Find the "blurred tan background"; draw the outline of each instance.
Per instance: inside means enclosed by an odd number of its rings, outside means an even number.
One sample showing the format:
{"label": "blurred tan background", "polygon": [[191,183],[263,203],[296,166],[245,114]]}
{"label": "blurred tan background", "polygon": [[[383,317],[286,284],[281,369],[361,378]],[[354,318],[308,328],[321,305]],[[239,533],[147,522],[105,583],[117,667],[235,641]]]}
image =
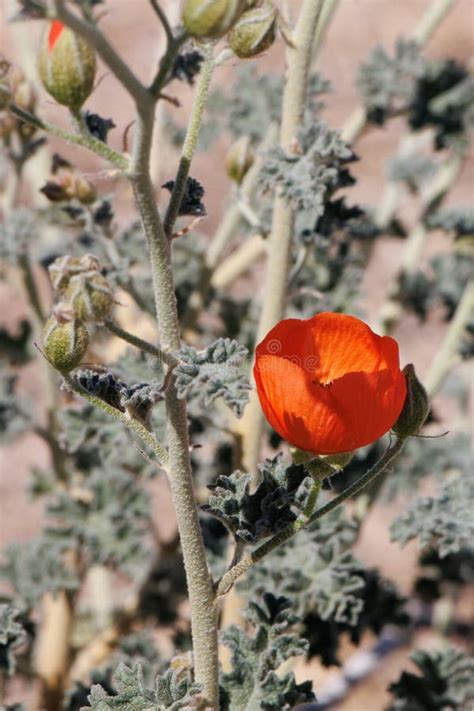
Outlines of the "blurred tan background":
{"label": "blurred tan background", "polygon": [[[318,70],[333,83],[334,92],[327,97],[324,117],[332,127],[340,127],[358,104],[355,82],[358,65],[376,44],[383,44],[391,54],[396,39],[401,35],[408,37],[428,7],[430,0],[340,0],[318,59]],[[42,443],[32,436],[26,436],[0,451],[0,546],[11,540],[21,540],[35,534],[41,525],[41,507],[26,501],[25,492],[29,466],[47,466],[47,454]],[[130,65],[142,79],[152,79],[163,45],[161,27],[147,0],[107,0],[101,26]],[[356,150],[361,159],[353,168],[360,182],[350,192],[349,202],[375,203],[381,198],[386,172],[386,159],[396,151],[403,126],[402,120],[393,120],[384,128],[371,131],[358,142]],[[396,510],[379,507],[366,526],[357,552],[368,565],[377,565],[407,593],[410,589],[417,553],[415,545],[402,549],[389,542],[387,523],[393,519]],[[474,46],[474,0],[458,0],[425,49],[428,57],[450,57],[466,62],[472,58]],[[223,158],[229,139],[223,135],[208,154],[198,154],[191,173],[205,185],[209,217],[202,226],[203,231],[211,235],[224,209],[231,188],[223,167]],[[35,78],[34,57],[43,22],[6,24],[17,8],[14,0],[0,0],[1,24],[0,50],[9,60],[22,66],[30,77]],[[415,362],[421,375],[426,371],[446,326],[435,313],[426,324],[420,325],[413,316],[406,317],[396,334],[401,346],[402,363]],[[359,685],[347,700],[337,707],[338,711],[381,711],[387,702],[386,687],[406,667],[409,650],[401,649],[389,657],[369,680]],[[387,285],[397,269],[402,247],[400,240],[384,238],[377,243],[364,285],[363,306],[372,318],[384,297]],[[121,148],[122,133],[133,117],[131,104],[109,72],[102,67],[100,85],[87,103],[87,109],[112,118],[118,127],[110,133],[110,144]],[[120,197],[117,207],[118,218],[125,220],[132,217],[132,204],[126,188],[103,175],[103,165],[86,151],[52,141],[50,150],[58,150],[89,175],[98,179],[105,193],[114,188]],[[19,291],[0,282],[0,324],[14,330],[25,310]],[[48,150],[38,156],[30,174],[31,182],[22,192],[23,202],[42,204],[44,198],[36,193],[49,171]],[[446,205],[472,201],[474,184],[474,161],[470,156]],[[155,147],[156,186],[174,176],[178,156],[163,144]],[[181,107],[172,110],[176,119],[185,123],[193,90],[185,85],[174,83],[169,92],[181,101]],[[284,66],[281,41],[256,63],[260,71],[282,71]],[[66,126],[66,112],[57,106],[40,90],[39,114]],[[157,519],[172,529],[165,485],[159,484],[160,490],[156,505]],[[22,376],[25,387],[34,396],[40,396],[34,365],[28,365]],[[313,666],[310,671],[317,691],[337,670],[326,671]],[[232,62],[216,71],[215,83],[228,83],[238,63]],[[443,238],[434,236],[427,250],[429,254],[446,248]],[[474,605],[472,598],[461,602],[461,615],[472,618]],[[432,645],[433,633],[423,633],[418,641],[422,645]],[[161,3],[176,15],[179,3],[175,0]],[[298,0],[289,0],[286,4],[292,16],[296,15]],[[307,678],[307,670],[301,670],[301,677]]]}

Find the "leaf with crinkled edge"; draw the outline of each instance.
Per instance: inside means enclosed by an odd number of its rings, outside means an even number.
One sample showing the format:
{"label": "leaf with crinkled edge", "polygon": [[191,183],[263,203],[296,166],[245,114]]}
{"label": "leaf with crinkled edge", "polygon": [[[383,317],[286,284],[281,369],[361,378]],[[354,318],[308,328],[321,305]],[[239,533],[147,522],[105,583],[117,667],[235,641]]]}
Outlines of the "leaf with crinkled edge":
{"label": "leaf with crinkled edge", "polygon": [[376,123],[383,123],[388,115],[394,112],[408,107],[415,94],[417,81],[423,74],[425,67],[425,63],[417,43],[411,40],[399,39],[396,44],[394,57],[390,56],[382,46],[377,46],[371,53],[367,61],[360,66],[358,74],[357,85],[370,120]]}
{"label": "leaf with crinkled edge", "polygon": [[461,205],[451,208],[446,208],[440,209],[435,212],[431,212],[427,217],[426,224],[430,229],[442,229],[448,232],[453,232],[456,238],[473,235],[474,233],[474,206],[466,205]]}
{"label": "leaf with crinkled edge", "polygon": [[4,672],[10,675],[14,673],[15,669],[15,665],[14,650],[24,642],[27,635],[26,631],[18,618],[21,614],[19,610],[8,602],[7,604],[0,604],[0,672]]}
{"label": "leaf with crinkled edge", "polygon": [[82,707],[81,711],[87,711],[90,707],[96,711],[108,711],[112,709],[121,709],[125,711],[180,711],[186,709],[198,708],[198,704],[201,700],[199,696],[201,686],[193,682],[189,671],[178,673],[171,669],[156,678],[153,690],[145,684],[141,665],[137,664],[131,668],[121,663],[113,675],[112,681],[116,694],[111,696],[99,685],[94,685],[88,698],[90,706]]}
{"label": "leaf with crinkled edge", "polygon": [[418,498],[409,505],[408,509],[391,524],[391,540],[398,541],[403,545],[417,537],[422,548],[431,547],[436,548],[441,558],[466,548],[473,550],[474,530],[474,521],[472,515],[474,504],[474,482],[471,476],[465,476],[446,484],[437,497],[426,497]]}
{"label": "leaf with crinkled edge", "polygon": [[185,346],[178,353],[179,364],[174,370],[178,395],[181,398],[193,396],[200,397],[206,407],[219,397],[231,408],[236,416],[240,417],[249,398],[250,386],[244,365],[249,353],[247,349],[233,340],[225,338],[220,338],[203,351],[199,352],[193,347]]}
{"label": "leaf with crinkled edge", "polygon": [[279,146],[274,146],[266,152],[264,162],[259,175],[260,183],[264,191],[276,189],[279,195],[291,202],[295,209],[312,209],[312,220],[316,220],[324,214],[325,203],[337,189],[353,184],[354,180],[344,166],[355,159],[353,152],[336,131],[331,130],[324,121],[307,120],[298,133],[298,152],[288,154]]}
{"label": "leaf with crinkled edge", "polygon": [[468,654],[455,646],[449,645],[442,649],[433,651],[417,650],[410,656],[421,674],[403,671],[397,682],[390,684],[389,690],[395,698],[394,702],[388,707],[387,711],[467,711],[474,707],[474,656]]}
{"label": "leaf with crinkled edge", "polygon": [[268,459],[260,465],[261,481],[254,493],[250,493],[251,476],[238,471],[228,476],[218,476],[216,483],[208,487],[212,492],[206,505],[202,506],[203,511],[219,519],[240,542],[253,544],[265,537],[276,533],[295,520],[308,492],[308,484],[311,480],[303,466],[285,464],[281,453],[272,460]]}
{"label": "leaf with crinkled edge", "polygon": [[12,587],[15,593],[15,604],[22,609],[29,610],[35,607],[40,601],[45,592],[55,594],[63,590],[75,591],[79,585],[79,581],[71,569],[67,568],[63,559],[63,547],[58,543],[42,537],[22,543],[10,543],[1,551],[0,566],[0,579],[8,582]]}
{"label": "leaf with crinkled edge", "polygon": [[291,612],[291,601],[283,597],[276,597],[270,593],[265,593],[262,603],[251,602],[244,614],[250,623],[252,630],[248,634],[242,627],[232,626],[223,632],[222,642],[232,650],[232,670],[222,676],[223,697],[222,702],[222,711],[290,711],[295,704],[314,700],[310,681],[298,685],[292,672],[286,674],[276,673],[277,669],[289,659],[306,653],[307,643],[293,632],[292,627],[299,623],[300,619]]}
{"label": "leaf with crinkled edge", "polygon": [[136,479],[120,470],[104,468],[95,470],[84,482],[82,486],[77,486],[68,491],[60,491],[48,502],[47,511],[49,519],[46,534],[48,538],[67,548],[75,548],[79,546],[90,562],[113,566],[126,572],[135,574],[147,559],[146,537],[149,532],[150,502],[149,498]]}
{"label": "leaf with crinkled edge", "polygon": [[339,623],[346,623],[352,626],[356,625],[364,604],[360,594],[364,586],[363,567],[353,556],[350,549],[356,538],[358,527],[356,522],[346,517],[344,511],[336,510],[326,516],[311,527],[300,531],[298,535],[271,553],[251,569],[243,582],[239,584],[239,589],[248,591],[250,596],[260,596],[270,586],[275,593],[289,598],[294,605],[298,615],[302,617],[311,611],[315,611],[324,620],[332,620]]}
{"label": "leaf with crinkled edge", "polygon": [[464,433],[458,433],[451,436],[428,440],[421,438],[411,438],[400,455],[396,477],[389,477],[383,491],[383,497],[385,501],[390,501],[399,496],[407,497],[413,495],[427,476],[433,476],[438,481],[443,481],[448,470],[464,472],[467,477],[472,464],[472,449],[469,437]]}

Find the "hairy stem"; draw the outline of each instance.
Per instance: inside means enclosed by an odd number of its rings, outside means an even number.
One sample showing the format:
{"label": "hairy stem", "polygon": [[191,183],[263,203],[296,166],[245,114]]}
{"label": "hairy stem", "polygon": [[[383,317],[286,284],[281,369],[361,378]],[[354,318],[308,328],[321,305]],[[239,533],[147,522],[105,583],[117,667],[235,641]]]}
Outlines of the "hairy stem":
{"label": "hairy stem", "polygon": [[152,98],[148,91],[132,71],[128,63],[122,59],[95,24],[81,18],[70,10],[63,0],[56,0],[53,4],[53,16],[60,20],[74,31],[83,36],[100,57],[104,63],[112,72],[125,89],[133,98],[138,106],[152,106]]}
{"label": "hairy stem", "polygon": [[[281,127],[280,132],[280,145],[286,153],[291,154],[297,150],[297,133],[302,123],[306,101],[307,80],[311,62],[314,38],[324,0],[304,0],[294,35],[294,47],[287,48],[287,74],[283,98]],[[294,210],[287,200],[276,195],[274,204],[271,234],[268,239],[268,263],[261,316],[257,333],[257,342],[261,341],[265,334],[284,316],[294,221]],[[260,455],[261,437],[263,429],[263,417],[254,392],[243,416],[242,428],[243,464],[248,471],[254,472]]]}
{"label": "hairy stem", "polygon": [[160,363],[166,364],[171,367],[176,365],[177,361],[173,356],[154,345],[129,332],[122,328],[114,321],[110,319],[107,319],[104,324],[108,331],[138,349],[153,356],[158,359]]}
{"label": "hairy stem", "polygon": [[86,135],[83,133],[73,133],[65,130],[55,125],[45,121],[13,104],[10,104],[9,109],[13,114],[26,123],[75,145],[80,145],[90,150],[99,156],[107,160],[122,171],[127,171],[130,163],[126,157],[103,142],[90,135]]}
{"label": "hairy stem", "polygon": [[154,453],[159,464],[166,470],[168,466],[168,455],[164,448],[160,445],[155,436],[150,432],[146,428],[141,422],[131,417],[125,413],[113,407],[104,401],[88,392],[78,384],[74,382],[70,376],[65,376],[65,381],[69,388],[93,405],[121,423],[141,439],[143,443],[149,447]]}
{"label": "hairy stem", "polygon": [[[190,603],[195,679],[203,685],[204,694],[210,705],[218,708],[217,612],[212,578],[208,569],[193,487],[189,447],[186,403],[178,398],[175,388],[171,382],[166,394],[169,459],[168,473],[176,514],[187,580]],[[149,164],[154,113],[143,113],[139,114],[136,142],[134,148],[131,177],[136,202],[149,250],[161,348],[167,353],[179,351],[180,346],[180,333],[172,272],[170,243],[165,233],[157,208],[155,195],[149,171]]]}
{"label": "hairy stem", "polygon": [[215,65],[213,54],[213,45],[205,49],[205,59],[199,75],[199,79],[183,146],[177,174],[166,214],[164,220],[164,231],[168,238],[172,235],[174,224],[179,214],[180,207],[184,196],[190,167],[196,148],[199,136],[204,110]]}
{"label": "hairy stem", "polygon": [[222,577],[217,586],[217,596],[223,596],[230,590],[238,578],[257,563],[304,528],[312,524],[342,504],[346,500],[360,492],[382,474],[401,451],[405,443],[403,439],[396,439],[394,443],[388,447],[381,459],[364,475],[341,493],[326,504],[318,509],[309,517],[301,516],[294,522],[252,552],[248,553],[232,568]]}

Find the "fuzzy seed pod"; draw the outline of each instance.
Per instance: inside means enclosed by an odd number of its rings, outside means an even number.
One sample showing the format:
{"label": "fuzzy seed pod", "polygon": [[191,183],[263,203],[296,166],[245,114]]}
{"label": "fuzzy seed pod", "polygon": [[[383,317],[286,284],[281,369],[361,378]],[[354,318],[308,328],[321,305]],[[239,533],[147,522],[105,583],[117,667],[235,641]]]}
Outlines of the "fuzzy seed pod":
{"label": "fuzzy seed pod", "polygon": [[392,429],[399,437],[404,438],[415,435],[424,424],[428,416],[430,408],[429,399],[426,391],[424,387],[417,377],[413,364],[408,364],[402,371],[405,377],[407,392],[405,402],[399,417]]}
{"label": "fuzzy seed pod", "polygon": [[112,289],[107,279],[98,272],[89,272],[89,273],[76,275],[71,278],[65,294],[65,299],[71,306],[76,317],[82,321],[101,322],[110,315],[114,302]]}
{"label": "fuzzy seed pod", "polygon": [[266,50],[273,44],[276,34],[277,12],[271,2],[265,2],[260,6],[249,10],[242,15],[230,32],[228,37],[229,45],[233,52],[240,58],[252,58]]}
{"label": "fuzzy seed pod", "polygon": [[185,28],[190,35],[199,39],[216,39],[225,35],[237,20],[246,7],[246,0],[185,0],[182,17]]}
{"label": "fuzzy seed pod", "polygon": [[228,152],[225,161],[226,168],[228,176],[235,182],[240,185],[247,172],[253,165],[255,158],[254,152],[251,146],[250,140],[247,136],[243,136],[233,143]]}
{"label": "fuzzy seed pod", "polygon": [[79,320],[58,320],[57,316],[52,316],[45,324],[43,335],[43,346],[46,357],[53,367],[62,373],[66,373],[79,365],[86,352],[89,342],[89,336],[86,328]]}
{"label": "fuzzy seed pod", "polygon": [[42,81],[47,91],[57,102],[74,110],[78,110],[90,94],[93,88],[96,69],[96,61],[94,52],[89,45],[82,37],[77,35],[58,21],[53,21],[44,36],[39,56],[39,73]]}

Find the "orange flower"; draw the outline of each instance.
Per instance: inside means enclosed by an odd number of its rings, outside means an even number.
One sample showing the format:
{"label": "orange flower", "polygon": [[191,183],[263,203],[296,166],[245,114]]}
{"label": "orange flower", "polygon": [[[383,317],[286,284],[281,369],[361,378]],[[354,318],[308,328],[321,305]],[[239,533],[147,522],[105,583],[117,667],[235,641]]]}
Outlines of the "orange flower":
{"label": "orange flower", "polygon": [[62,32],[64,28],[64,24],[58,20],[54,20],[51,24],[49,31],[48,38],[48,51],[50,52],[53,50],[54,46]]}
{"label": "orange flower", "polygon": [[352,316],[325,312],[306,320],[288,319],[277,324],[257,347],[254,374],[260,403],[266,418],[272,427],[290,444],[316,455],[351,451],[375,441],[393,426],[401,413],[406,394],[405,379],[399,367],[398,345],[393,338],[377,336],[367,324]]}

